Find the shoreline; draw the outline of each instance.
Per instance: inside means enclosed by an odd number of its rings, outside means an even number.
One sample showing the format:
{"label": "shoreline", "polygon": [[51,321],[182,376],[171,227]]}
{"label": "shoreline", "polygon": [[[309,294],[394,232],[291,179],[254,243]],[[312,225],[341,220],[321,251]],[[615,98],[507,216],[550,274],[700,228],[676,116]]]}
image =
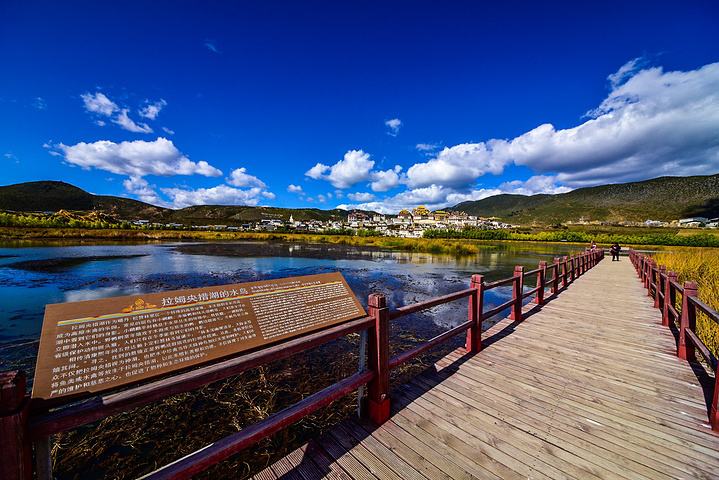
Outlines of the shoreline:
{"label": "shoreline", "polygon": [[[479,239],[471,238],[409,238],[378,236],[338,235],[315,233],[243,232],[180,230],[108,229],[21,227],[0,227],[0,241],[45,241],[78,240],[121,242],[150,242],[194,240],[199,241],[273,241],[307,243],[321,243],[380,248],[388,250],[457,255],[471,255],[497,244],[562,244],[570,246],[588,246],[589,242],[556,240],[557,235],[548,235],[554,232],[539,232],[535,234],[514,233],[518,238]],[[717,248],[713,245],[693,245],[619,242],[626,248],[655,249],[663,250],[668,247],[683,248]],[[594,235],[589,232],[589,236],[598,237],[597,244],[601,246],[609,246],[613,240],[613,234],[598,233]],[[719,246],[719,233],[701,233],[707,237],[716,239]],[[626,234],[637,236],[635,232]]]}

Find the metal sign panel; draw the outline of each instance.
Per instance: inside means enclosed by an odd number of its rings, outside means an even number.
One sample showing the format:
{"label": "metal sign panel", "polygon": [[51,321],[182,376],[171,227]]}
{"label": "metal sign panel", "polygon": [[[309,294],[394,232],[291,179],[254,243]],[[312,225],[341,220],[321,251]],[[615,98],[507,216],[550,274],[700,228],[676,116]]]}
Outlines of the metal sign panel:
{"label": "metal sign panel", "polygon": [[290,338],[366,315],[364,310],[340,273],[322,274],[150,294],[126,296],[79,302],[47,305],[42,330],[32,397],[46,400],[98,392],[143,380]]}

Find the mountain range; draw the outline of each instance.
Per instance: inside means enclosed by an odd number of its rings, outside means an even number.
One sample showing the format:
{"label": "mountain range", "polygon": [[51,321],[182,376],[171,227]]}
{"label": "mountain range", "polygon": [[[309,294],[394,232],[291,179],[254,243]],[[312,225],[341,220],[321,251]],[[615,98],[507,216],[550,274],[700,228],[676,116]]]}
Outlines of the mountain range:
{"label": "mountain range", "polygon": [[[719,174],[710,176],[662,177],[646,181],[581,188],[567,193],[530,195],[502,194],[475,201],[461,203],[447,209],[484,217],[495,217],[514,224],[527,225],[533,224],[544,225],[576,221],[640,222],[648,219],[669,221],[684,217],[699,216],[711,218],[719,217]],[[101,211],[120,219],[146,219],[154,222],[196,224],[218,224],[235,225],[267,218],[288,219],[291,214],[297,221],[344,219],[349,212],[339,209],[325,210],[313,208],[289,209],[285,208],[245,206],[204,205],[175,209],[161,207],[128,198],[93,194],[65,182],[51,181],[38,181],[0,186],[0,210],[17,211]]]}

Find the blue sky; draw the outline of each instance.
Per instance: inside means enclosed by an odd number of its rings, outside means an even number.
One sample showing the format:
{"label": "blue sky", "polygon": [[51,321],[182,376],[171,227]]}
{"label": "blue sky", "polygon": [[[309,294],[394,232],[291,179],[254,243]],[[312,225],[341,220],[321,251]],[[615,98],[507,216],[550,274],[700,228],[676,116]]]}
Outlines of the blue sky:
{"label": "blue sky", "polygon": [[5,2],[0,3],[0,140],[1,184],[38,180],[63,180],[95,193],[121,195],[174,207],[198,203],[249,204],[323,208],[359,206],[392,212],[421,203],[436,208],[503,192],[520,193],[560,192],[589,185],[642,179],[666,175],[719,173],[719,8],[717,2],[598,2],[580,7],[581,3],[461,2],[113,2]]}

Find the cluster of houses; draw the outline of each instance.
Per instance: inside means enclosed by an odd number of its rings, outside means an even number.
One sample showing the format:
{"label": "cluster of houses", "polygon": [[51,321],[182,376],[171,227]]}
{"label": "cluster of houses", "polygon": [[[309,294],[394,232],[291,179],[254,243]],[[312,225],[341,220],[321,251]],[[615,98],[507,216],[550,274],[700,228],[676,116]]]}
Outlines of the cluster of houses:
{"label": "cluster of houses", "polygon": [[175,223],[164,224],[151,222],[147,220],[136,220],[132,222],[136,226],[148,228],[160,228],[239,231],[271,231],[286,230],[299,232],[318,233],[346,230],[361,231],[373,231],[380,235],[410,238],[419,238],[423,236],[424,231],[429,229],[446,230],[460,230],[466,227],[486,229],[500,229],[513,227],[512,225],[492,219],[483,218],[456,211],[449,212],[441,210],[432,212],[423,205],[411,210],[402,210],[396,215],[388,215],[358,211],[350,211],[346,219],[296,221],[291,214],[289,219],[263,219],[257,222],[250,222],[239,225],[211,225],[191,226]]}
{"label": "cluster of houses", "polygon": [[666,222],[655,220],[646,220],[643,225],[650,227],[670,227],[693,228],[719,228],[719,218],[714,218],[710,219],[705,217],[691,217],[679,219],[671,222]]}

